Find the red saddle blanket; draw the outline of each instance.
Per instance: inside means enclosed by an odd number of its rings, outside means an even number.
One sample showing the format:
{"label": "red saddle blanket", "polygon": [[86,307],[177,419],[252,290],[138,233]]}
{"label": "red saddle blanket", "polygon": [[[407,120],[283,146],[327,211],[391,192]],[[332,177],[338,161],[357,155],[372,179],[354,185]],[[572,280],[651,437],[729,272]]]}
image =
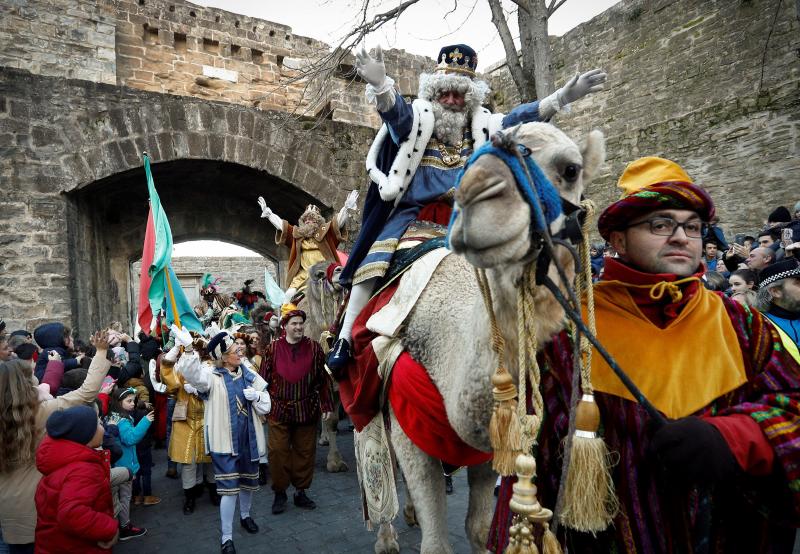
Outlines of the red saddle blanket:
{"label": "red saddle blanket", "polygon": [[[451,465],[460,466],[476,465],[491,460],[492,454],[478,450],[465,443],[450,426],[442,397],[424,367],[404,351],[397,360],[391,373],[387,396],[402,429],[417,447],[429,455]],[[390,300],[398,286],[396,281],[370,300],[355,321],[353,331],[353,348],[354,356],[347,369],[346,378],[339,383],[339,390],[342,403],[356,429],[360,432],[381,410],[379,399],[382,384],[377,372],[378,361],[372,349],[371,342],[377,335],[366,328],[366,321]]]}

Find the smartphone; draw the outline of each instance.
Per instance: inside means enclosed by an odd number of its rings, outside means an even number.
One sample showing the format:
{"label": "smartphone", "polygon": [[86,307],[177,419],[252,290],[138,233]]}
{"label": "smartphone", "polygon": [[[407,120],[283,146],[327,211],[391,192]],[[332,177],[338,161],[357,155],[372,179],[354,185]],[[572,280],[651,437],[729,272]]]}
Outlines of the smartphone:
{"label": "smartphone", "polygon": [[785,247],[793,243],[793,230],[790,228],[784,228],[782,231],[782,246]]}

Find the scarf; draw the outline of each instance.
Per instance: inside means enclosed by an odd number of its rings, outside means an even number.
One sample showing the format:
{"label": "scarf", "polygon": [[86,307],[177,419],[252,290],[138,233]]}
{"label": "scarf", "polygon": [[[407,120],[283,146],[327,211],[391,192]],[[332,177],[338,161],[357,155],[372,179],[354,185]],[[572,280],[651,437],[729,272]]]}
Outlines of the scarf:
{"label": "scarf", "polygon": [[700,278],[704,272],[702,267],[691,277],[679,279],[676,274],[654,274],[641,272],[626,265],[616,258],[607,258],[605,262],[604,271],[601,282],[614,282],[624,286],[642,313],[653,323],[662,329],[678,316],[683,308],[696,293],[701,286]]}
{"label": "scarf", "polygon": [[[696,276],[680,279],[673,275],[644,274],[613,260],[608,260],[605,277],[594,289],[598,338],[642,392],[656,408],[670,418],[685,417],[703,408],[717,398],[735,389],[747,381],[742,353],[737,335],[721,297],[701,286]],[[598,353],[594,351],[592,380],[595,390],[634,401],[632,396]],[[629,280],[615,279],[626,276]]]}

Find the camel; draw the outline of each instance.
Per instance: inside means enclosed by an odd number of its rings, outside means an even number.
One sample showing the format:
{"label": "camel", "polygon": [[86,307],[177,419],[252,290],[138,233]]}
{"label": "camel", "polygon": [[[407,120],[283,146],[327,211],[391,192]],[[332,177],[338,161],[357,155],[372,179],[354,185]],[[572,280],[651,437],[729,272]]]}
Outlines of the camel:
{"label": "camel", "polygon": [[[464,442],[479,450],[490,451],[489,424],[493,406],[491,378],[498,359],[491,349],[489,319],[475,274],[475,267],[485,269],[493,300],[496,319],[506,343],[506,361],[509,372],[517,381],[517,285],[532,256],[530,231],[531,209],[521,195],[510,170],[499,158],[486,154],[473,163],[464,174],[455,197],[459,213],[451,228],[451,247],[455,254],[443,259],[399,331],[403,348],[424,366],[443,398],[450,425]],[[578,205],[586,185],[597,173],[605,158],[604,139],[599,131],[591,131],[581,149],[556,127],[543,123],[526,123],[516,129],[516,140],[530,150],[531,155],[565,200]],[[389,405],[390,429],[389,439],[403,473],[422,531],[421,553],[453,553],[448,540],[445,493],[440,462],[416,447],[404,433]],[[472,552],[484,552],[493,510],[493,491],[496,475],[489,462],[467,468],[469,500],[465,525]],[[544,286],[536,290],[536,310],[539,316],[534,325],[537,337],[551,337],[563,328],[564,312]],[[397,552],[392,530],[382,529],[375,552]],[[570,279],[575,275],[572,259],[564,247],[557,247],[557,254]],[[561,283],[552,263],[548,275],[557,283]],[[562,217],[551,224],[551,230],[563,224]]]}
{"label": "camel", "polygon": [[[322,344],[323,348],[328,348],[321,338],[322,333],[328,330],[334,322],[343,298],[344,292],[342,288],[327,279],[326,270],[330,262],[324,261],[312,266],[309,272],[309,278],[306,291],[306,295],[299,307],[307,312],[305,334],[313,340],[318,341]],[[339,408],[341,404],[338,393],[338,386],[334,383],[334,407],[331,419],[322,422],[322,429],[318,444],[322,446],[330,445],[326,462],[326,468],[328,472],[344,472],[350,470],[342,458],[336,442],[336,438],[339,420]]]}

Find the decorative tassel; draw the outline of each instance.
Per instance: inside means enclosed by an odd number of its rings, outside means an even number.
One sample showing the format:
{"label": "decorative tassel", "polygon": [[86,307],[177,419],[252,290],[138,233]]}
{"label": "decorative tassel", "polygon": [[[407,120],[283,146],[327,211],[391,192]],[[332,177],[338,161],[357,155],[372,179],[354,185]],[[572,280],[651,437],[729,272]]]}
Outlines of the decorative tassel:
{"label": "decorative tassel", "polygon": [[[510,508],[515,514],[512,525],[509,530],[509,547],[505,554],[539,554],[539,550],[534,541],[534,524],[544,525],[545,535],[549,532],[548,523],[552,517],[552,511],[542,507],[537,498],[537,488],[533,481],[536,470],[536,462],[532,456],[523,454],[517,457],[515,466],[518,479],[513,486],[513,495],[509,503]],[[542,546],[551,550],[544,550],[544,554],[560,554],[560,549],[553,552],[551,543],[548,547],[546,540]]]}
{"label": "decorative tassel", "polygon": [[549,524],[545,524],[545,529],[543,537],[542,546],[542,554],[562,554],[561,546],[558,540],[555,535],[550,529]]}
{"label": "decorative tassel", "polygon": [[521,450],[521,435],[520,424],[516,413],[517,403],[517,392],[510,375],[506,369],[500,366],[492,376],[493,394],[495,402],[489,429],[490,442],[493,450],[493,469],[503,476],[513,475],[515,461]]}
{"label": "decorative tassel", "polygon": [[532,523],[522,516],[519,521],[515,521],[510,530],[509,545],[505,551],[505,554],[539,554],[539,550],[536,545],[533,536]]}
{"label": "decorative tassel", "polygon": [[607,528],[619,508],[610,471],[610,455],[604,441],[596,434],[599,428],[600,418],[599,410],[592,394],[584,394],[576,409],[575,430],[572,440],[569,466],[567,471],[564,495],[564,503],[559,517],[564,524],[573,529],[594,534]]}

